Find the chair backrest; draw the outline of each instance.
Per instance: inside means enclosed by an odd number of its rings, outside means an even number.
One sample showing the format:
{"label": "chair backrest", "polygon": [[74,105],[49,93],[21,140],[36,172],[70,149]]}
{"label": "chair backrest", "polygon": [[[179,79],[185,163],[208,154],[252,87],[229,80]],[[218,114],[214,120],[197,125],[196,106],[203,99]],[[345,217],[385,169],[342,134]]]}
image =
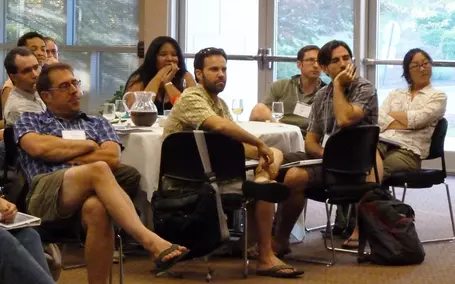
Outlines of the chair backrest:
{"label": "chair backrest", "polygon": [[[163,175],[171,176],[193,180],[206,180],[206,178],[194,136],[193,132],[180,132],[169,135],[163,142],[161,153],[160,176],[160,184]],[[211,163],[212,170],[215,174],[218,180],[245,179],[245,163],[244,148],[241,143],[227,136],[218,133],[210,132],[204,132]]]}
{"label": "chair backrest", "polygon": [[18,147],[15,142],[14,134],[14,130],[13,127],[9,126],[4,129],[5,156],[4,167],[4,175],[5,179],[7,176],[7,172],[9,168],[16,168],[18,156]]}
{"label": "chair backrest", "polygon": [[429,151],[429,156],[425,159],[433,159],[441,157],[445,156],[444,155],[444,144],[447,131],[448,127],[448,123],[446,119],[442,117],[438,122],[436,126],[432,135],[430,148]]}
{"label": "chair backrest", "polygon": [[370,125],[364,125],[355,127],[343,129],[331,135],[327,141],[325,146],[323,160],[323,167],[326,172],[330,172],[342,174],[359,175],[364,174],[376,166],[376,152],[379,135],[380,130],[378,126]]}

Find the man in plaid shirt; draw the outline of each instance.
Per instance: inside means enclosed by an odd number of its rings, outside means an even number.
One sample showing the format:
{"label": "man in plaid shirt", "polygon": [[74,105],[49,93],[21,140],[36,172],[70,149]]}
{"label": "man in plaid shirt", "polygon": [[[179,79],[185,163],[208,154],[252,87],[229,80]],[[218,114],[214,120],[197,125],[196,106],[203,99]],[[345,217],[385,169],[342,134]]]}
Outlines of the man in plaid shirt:
{"label": "man in plaid shirt", "polygon": [[[142,244],[152,255],[156,262],[158,273],[169,268],[187,252],[186,248],[171,244],[146,228],[139,219],[132,202],[119,183],[128,183],[138,185],[140,176],[133,168],[120,165],[120,156],[121,148],[120,141],[113,128],[104,118],[89,116],[80,111],[80,100],[81,94],[80,81],[75,78],[72,69],[69,65],[60,63],[44,67],[37,81],[37,90],[47,106],[47,111],[43,113],[24,113],[15,123],[15,138],[20,148],[20,163],[26,174],[30,187],[27,199],[27,208],[28,212],[41,218],[45,221],[61,221],[80,213],[82,223],[86,231],[85,248],[89,283],[106,283],[111,269],[114,242],[113,220],[128,233]],[[118,175],[128,176],[127,180],[119,181]],[[120,174],[116,171],[121,170],[126,171]]]}

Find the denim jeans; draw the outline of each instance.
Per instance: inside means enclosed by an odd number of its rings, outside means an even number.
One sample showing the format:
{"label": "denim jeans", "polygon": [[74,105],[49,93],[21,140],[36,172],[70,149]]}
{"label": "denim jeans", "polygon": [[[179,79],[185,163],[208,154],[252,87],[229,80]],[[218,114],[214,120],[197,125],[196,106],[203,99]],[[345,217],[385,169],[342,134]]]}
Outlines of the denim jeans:
{"label": "denim jeans", "polygon": [[37,232],[31,228],[26,228],[10,231],[0,228],[0,283],[11,284],[19,283],[50,284],[56,284],[52,278],[48,268],[40,238]]}

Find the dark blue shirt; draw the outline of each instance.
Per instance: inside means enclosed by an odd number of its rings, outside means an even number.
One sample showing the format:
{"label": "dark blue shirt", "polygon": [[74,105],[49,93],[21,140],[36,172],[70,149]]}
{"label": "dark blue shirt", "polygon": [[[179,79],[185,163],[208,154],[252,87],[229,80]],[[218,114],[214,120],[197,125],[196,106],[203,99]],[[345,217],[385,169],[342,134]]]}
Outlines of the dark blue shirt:
{"label": "dark blue shirt", "polygon": [[[109,122],[104,117],[89,116],[82,112],[80,112],[77,118],[71,121],[66,120],[62,118],[57,118],[50,110],[42,113],[37,113],[27,112],[22,114],[16,122],[14,128],[15,140],[18,145],[21,138],[28,133],[35,133],[62,137],[62,130],[84,130],[87,139],[91,139],[100,145],[107,141],[112,141],[117,143],[121,146],[120,140],[115,130]],[[49,173],[60,169],[72,167],[67,163],[52,163],[38,158],[34,158],[27,153],[23,149],[19,148],[19,158],[21,166],[27,175],[28,183],[35,176],[40,174]]]}

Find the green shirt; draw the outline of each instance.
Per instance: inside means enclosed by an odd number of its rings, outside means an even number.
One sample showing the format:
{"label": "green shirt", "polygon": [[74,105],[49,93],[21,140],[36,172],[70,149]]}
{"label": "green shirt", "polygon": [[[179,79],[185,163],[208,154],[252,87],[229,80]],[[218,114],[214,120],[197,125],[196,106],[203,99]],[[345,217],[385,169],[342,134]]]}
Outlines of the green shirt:
{"label": "green shirt", "polygon": [[317,91],[325,85],[325,84],[321,79],[319,85],[313,93],[305,95],[301,86],[300,75],[296,75],[288,79],[278,80],[272,84],[268,92],[267,96],[263,102],[270,110],[273,102],[283,102],[284,110],[284,115],[280,122],[295,125],[301,128],[303,134],[305,134],[310,119],[293,114],[297,102],[301,102],[310,105],[313,103]]}
{"label": "green shirt", "polygon": [[226,104],[220,97],[217,102],[213,101],[213,100],[203,87],[196,86],[185,89],[181,96],[174,105],[169,115],[165,124],[163,135],[165,137],[173,133],[188,130],[195,130],[200,129],[204,121],[208,118],[216,115],[231,120],[233,119]]}

